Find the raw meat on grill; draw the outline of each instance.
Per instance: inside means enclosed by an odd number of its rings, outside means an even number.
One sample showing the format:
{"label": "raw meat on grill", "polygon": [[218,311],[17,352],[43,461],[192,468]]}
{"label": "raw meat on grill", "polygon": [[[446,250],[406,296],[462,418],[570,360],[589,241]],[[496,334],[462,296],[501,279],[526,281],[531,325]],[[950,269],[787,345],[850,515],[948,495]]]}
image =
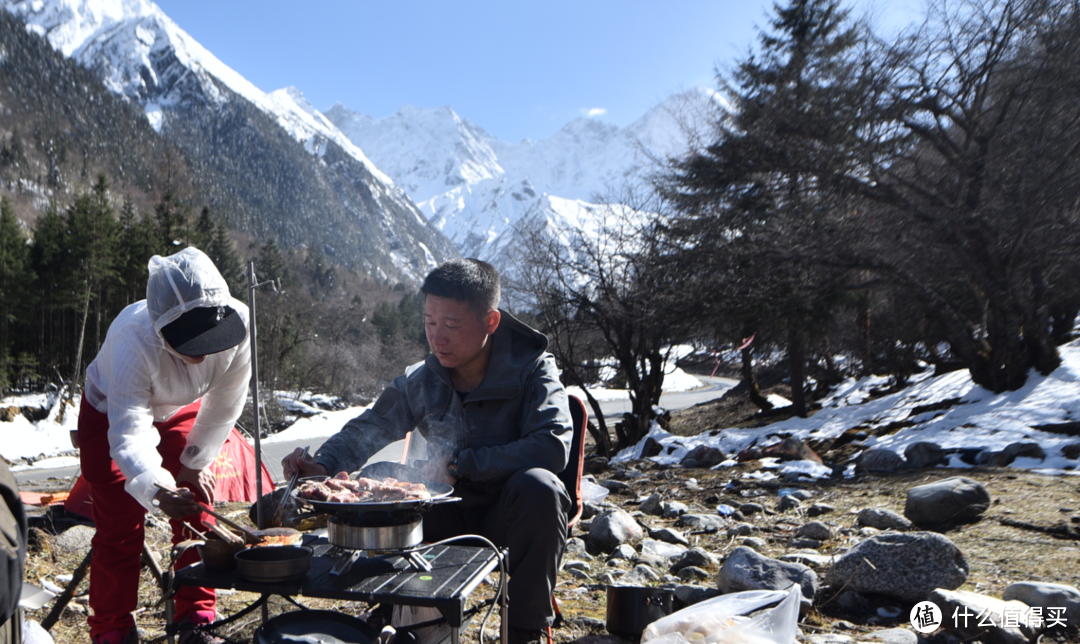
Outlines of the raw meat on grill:
{"label": "raw meat on grill", "polygon": [[387,478],[381,481],[362,477],[355,480],[349,479],[347,473],[342,472],[324,481],[307,481],[298,488],[298,495],[306,499],[339,503],[356,503],[389,502],[411,500],[420,500],[432,498],[424,484],[404,482],[391,478]]}

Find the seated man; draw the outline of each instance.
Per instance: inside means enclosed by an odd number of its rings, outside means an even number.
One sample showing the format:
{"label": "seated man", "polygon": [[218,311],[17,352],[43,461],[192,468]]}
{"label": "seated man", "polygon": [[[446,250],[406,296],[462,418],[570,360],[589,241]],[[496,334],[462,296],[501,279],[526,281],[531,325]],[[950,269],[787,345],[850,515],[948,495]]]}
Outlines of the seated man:
{"label": "seated man", "polygon": [[567,465],[572,429],[568,400],[545,336],[496,308],[500,297],[499,277],[491,265],[477,260],[451,260],[434,269],[424,280],[426,337],[432,352],[425,361],[411,366],[388,386],[374,405],[325,442],[312,457],[303,458],[299,449],[282,461],[286,477],[298,469],[304,476],[357,470],[377,451],[417,427],[429,442],[428,472],[433,466],[463,501],[434,507],[424,515],[424,540],[432,541],[463,534],[480,534],[502,547],[509,547],[510,633],[514,642],[538,642],[553,620],[552,593],[566,538],[570,496],[556,475]]}

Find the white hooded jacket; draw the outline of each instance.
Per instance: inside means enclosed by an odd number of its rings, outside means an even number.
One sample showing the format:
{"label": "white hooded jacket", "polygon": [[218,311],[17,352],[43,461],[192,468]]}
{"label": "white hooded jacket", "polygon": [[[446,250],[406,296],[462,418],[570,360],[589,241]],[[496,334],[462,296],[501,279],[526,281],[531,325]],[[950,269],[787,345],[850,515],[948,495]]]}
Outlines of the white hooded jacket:
{"label": "white hooded jacket", "polygon": [[175,479],[163,466],[157,448],[161,438],[153,423],[167,420],[181,408],[202,398],[202,403],[180,459],[183,465],[196,470],[207,468],[215,459],[245,405],[251,371],[249,337],[231,349],[206,356],[201,364],[189,364],[168,348],[159,330],[193,307],[230,306],[236,310],[247,327],[250,318],[247,306],[230,296],[227,285],[207,255],[192,247],[168,257],[155,256],[150,260],[147,299],[126,307],[111,324],[102,349],[88,368],[84,395],[96,410],[108,416],[110,455],[126,478],[125,490],[148,509],[152,509],[156,483],[175,487]]}

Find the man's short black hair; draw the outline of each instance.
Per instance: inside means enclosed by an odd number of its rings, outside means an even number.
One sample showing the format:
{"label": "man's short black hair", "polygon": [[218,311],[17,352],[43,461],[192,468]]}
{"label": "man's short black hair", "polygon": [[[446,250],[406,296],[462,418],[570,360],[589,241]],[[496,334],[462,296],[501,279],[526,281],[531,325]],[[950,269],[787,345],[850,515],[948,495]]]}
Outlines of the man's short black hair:
{"label": "man's short black hair", "polygon": [[479,316],[490,310],[497,310],[501,294],[499,275],[491,264],[477,259],[455,259],[443,263],[434,269],[427,275],[421,288],[422,293],[466,302]]}

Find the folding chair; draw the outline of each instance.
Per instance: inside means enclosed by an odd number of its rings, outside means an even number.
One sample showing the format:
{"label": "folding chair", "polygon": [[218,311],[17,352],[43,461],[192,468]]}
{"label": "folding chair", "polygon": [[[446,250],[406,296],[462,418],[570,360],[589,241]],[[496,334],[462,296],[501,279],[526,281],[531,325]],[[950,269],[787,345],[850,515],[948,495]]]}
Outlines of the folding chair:
{"label": "folding chair", "polygon": [[[573,434],[567,467],[557,475],[565,486],[572,502],[571,512],[567,524],[567,538],[569,538],[573,527],[577,524],[582,515],[584,505],[581,493],[581,482],[583,473],[584,453],[584,444],[588,421],[588,413],[584,402],[576,396],[568,395],[573,428]],[[553,593],[552,602],[555,614],[555,619],[552,627],[556,628],[564,621],[557,600]],[[553,641],[550,629],[548,633],[549,642]]]}

